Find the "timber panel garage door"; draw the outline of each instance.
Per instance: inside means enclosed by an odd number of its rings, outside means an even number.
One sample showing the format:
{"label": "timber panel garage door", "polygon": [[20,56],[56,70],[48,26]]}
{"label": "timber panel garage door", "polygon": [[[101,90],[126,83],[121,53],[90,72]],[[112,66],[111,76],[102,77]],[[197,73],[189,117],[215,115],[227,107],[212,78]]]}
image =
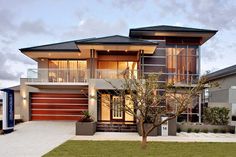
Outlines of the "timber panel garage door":
{"label": "timber panel garage door", "polygon": [[77,120],[81,119],[83,112],[84,111],[88,110],[88,98],[86,95],[82,94],[76,94],[48,93],[31,93],[31,120]]}

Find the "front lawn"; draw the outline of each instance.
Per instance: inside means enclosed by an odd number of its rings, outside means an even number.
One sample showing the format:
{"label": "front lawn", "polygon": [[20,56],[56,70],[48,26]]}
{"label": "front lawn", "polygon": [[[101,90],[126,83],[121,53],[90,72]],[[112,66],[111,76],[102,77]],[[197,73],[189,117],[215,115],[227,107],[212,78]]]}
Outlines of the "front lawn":
{"label": "front lawn", "polygon": [[187,143],[165,142],[149,142],[146,150],[141,149],[140,142],[127,141],[76,141],[70,140],[61,145],[48,153],[43,157],[102,157],[107,157],[105,156],[112,157],[236,157],[236,143]]}

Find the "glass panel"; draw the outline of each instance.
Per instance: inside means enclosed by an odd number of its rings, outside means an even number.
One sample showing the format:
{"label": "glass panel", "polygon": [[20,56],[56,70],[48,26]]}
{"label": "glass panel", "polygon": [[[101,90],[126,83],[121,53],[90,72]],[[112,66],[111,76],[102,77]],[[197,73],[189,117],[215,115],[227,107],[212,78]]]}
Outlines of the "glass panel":
{"label": "glass panel", "polygon": [[101,94],[101,120],[110,120],[110,94]]}
{"label": "glass panel", "polygon": [[68,78],[67,67],[68,69],[67,61],[63,60],[59,60],[58,63],[58,67],[60,70],[59,69],[58,74],[57,81],[60,82],[68,82]]}
{"label": "glass panel", "polygon": [[196,56],[197,55],[196,50],[196,48],[188,48],[188,56]]}
{"label": "glass panel", "polygon": [[138,76],[137,71],[137,62],[128,62],[128,66],[130,71],[130,77],[128,78],[137,78],[137,74]]}
{"label": "glass panel", "polygon": [[79,63],[75,60],[71,60],[67,62],[69,63],[68,64],[69,72],[68,70],[69,78],[69,82],[77,82],[78,80],[77,73],[78,73],[77,69],[78,65],[76,64]]}
{"label": "glass panel", "polygon": [[[134,111],[134,105],[133,107],[134,104],[132,100],[131,101],[131,96],[130,95],[126,95],[125,98],[125,103],[126,107],[127,107],[131,110],[132,110],[133,113]],[[131,115],[131,113],[126,111],[125,116],[125,121],[134,121],[134,117],[132,113]]]}
{"label": "glass panel", "polygon": [[168,72],[171,73],[175,73],[176,71],[176,56],[174,55],[175,51],[175,48],[167,48],[167,62]]}
{"label": "glass panel", "polygon": [[86,73],[87,74],[86,68],[87,70],[87,62],[85,61],[78,60],[78,68],[77,66],[78,70],[77,68],[78,73],[77,77],[79,78],[76,78],[80,81],[84,81],[87,77]]}
{"label": "glass panel", "polygon": [[[124,78],[124,75],[127,73],[129,77],[137,77],[137,62],[133,62],[119,61],[99,61],[98,64],[98,68],[97,77],[100,78]],[[128,71],[126,71],[127,69]]]}
{"label": "glass panel", "polygon": [[113,69],[117,70],[117,62],[105,61],[99,61],[98,68],[101,69]]}
{"label": "glass panel", "polygon": [[58,69],[57,71],[58,67],[58,61],[56,60],[50,60],[49,63],[49,82],[57,82],[57,75]]}
{"label": "glass panel", "polygon": [[197,57],[195,56],[192,56],[188,57],[188,70],[189,74],[197,74],[197,68],[196,70],[197,61]]}
{"label": "glass panel", "polygon": [[187,75],[186,77],[187,71],[187,61],[186,52],[186,48],[176,48],[177,62],[177,82],[186,83],[187,79]]}
{"label": "glass panel", "polygon": [[113,115],[112,114],[113,118],[114,119],[122,119],[123,117],[122,107],[121,104],[122,106],[121,99],[119,96],[113,96],[113,111],[112,109],[113,113],[112,111]]}
{"label": "glass panel", "polygon": [[49,71],[48,75],[49,79],[49,82],[75,82],[86,81],[87,77],[87,70],[86,72],[87,66],[87,62],[84,60],[50,60],[49,63]]}

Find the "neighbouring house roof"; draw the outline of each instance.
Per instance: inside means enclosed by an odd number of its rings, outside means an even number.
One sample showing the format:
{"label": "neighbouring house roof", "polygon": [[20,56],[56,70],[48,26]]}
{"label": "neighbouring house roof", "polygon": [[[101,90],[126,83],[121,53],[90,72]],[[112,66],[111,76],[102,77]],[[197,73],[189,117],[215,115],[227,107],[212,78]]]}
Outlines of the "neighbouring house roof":
{"label": "neighbouring house roof", "polygon": [[114,35],[112,36],[108,36],[99,38],[95,38],[87,40],[76,41],[77,44],[86,44],[91,45],[89,44],[96,45],[110,44],[113,45],[156,45],[158,44],[150,41],[140,39],[132,38],[125,36],[118,35]]}
{"label": "neighbouring house roof", "polygon": [[129,34],[130,37],[140,38],[149,37],[175,37],[184,38],[188,37],[189,38],[193,38],[200,39],[200,44],[202,44],[204,43],[213,36],[217,33],[217,30],[202,29],[196,28],[185,27],[175,26],[164,25],[160,25],[158,26],[142,27],[138,28],[134,28],[130,29]]}
{"label": "neighbouring house roof", "polygon": [[222,78],[236,74],[236,65],[235,65],[219,70],[206,75],[206,78],[210,81],[216,80]]}
{"label": "neighbouring house roof", "polygon": [[20,91],[20,85],[16,85],[18,86],[14,86],[2,89],[0,90],[9,89],[16,91]]}
{"label": "neighbouring house roof", "polygon": [[75,40],[63,42],[50,44],[43,45],[31,47],[25,48],[20,49],[20,51],[24,52],[25,51],[79,51],[78,47],[77,47],[75,42],[80,41],[84,41],[89,40],[94,38],[88,38],[86,39]]}

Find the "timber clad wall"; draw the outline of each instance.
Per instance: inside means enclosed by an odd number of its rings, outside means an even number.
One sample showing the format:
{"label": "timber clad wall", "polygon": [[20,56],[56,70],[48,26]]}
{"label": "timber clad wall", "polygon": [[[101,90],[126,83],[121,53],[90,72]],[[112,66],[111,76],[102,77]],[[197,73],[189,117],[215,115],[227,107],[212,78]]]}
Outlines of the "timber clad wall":
{"label": "timber clad wall", "polygon": [[86,95],[82,94],[74,94],[54,93],[31,93],[31,120],[80,120],[84,111],[88,110],[88,98]]}

